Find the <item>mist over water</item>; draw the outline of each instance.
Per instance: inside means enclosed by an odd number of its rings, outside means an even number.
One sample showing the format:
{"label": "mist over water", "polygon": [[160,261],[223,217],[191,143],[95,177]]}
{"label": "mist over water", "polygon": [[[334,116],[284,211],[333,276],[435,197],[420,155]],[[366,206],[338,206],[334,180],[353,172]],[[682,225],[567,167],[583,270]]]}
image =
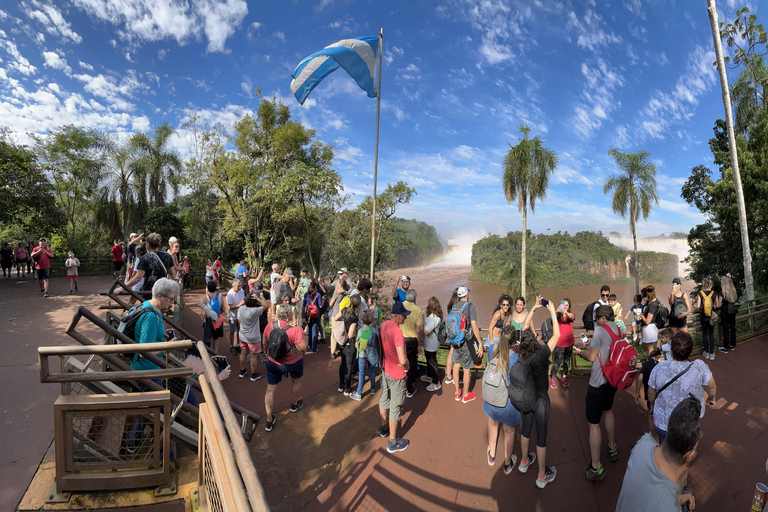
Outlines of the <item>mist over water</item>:
{"label": "mist over water", "polygon": [[[661,238],[637,238],[638,251],[650,251],[677,255],[679,259],[678,269],[678,273],[681,278],[689,273],[689,267],[681,261],[688,256],[689,250],[688,244],[686,239]],[[632,251],[634,248],[632,237],[617,237],[608,235],[608,240],[616,246]]]}

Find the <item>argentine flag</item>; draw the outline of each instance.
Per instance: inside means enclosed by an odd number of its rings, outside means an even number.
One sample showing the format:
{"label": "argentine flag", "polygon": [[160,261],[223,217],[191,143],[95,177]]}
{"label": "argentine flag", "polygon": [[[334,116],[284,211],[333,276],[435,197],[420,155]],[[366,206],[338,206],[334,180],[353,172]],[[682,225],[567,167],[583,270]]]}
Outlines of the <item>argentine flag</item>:
{"label": "argentine flag", "polygon": [[355,79],[359,86],[367,92],[368,97],[374,98],[377,94],[374,79],[379,48],[379,36],[373,36],[341,40],[303,59],[292,74],[293,79],[290,87],[300,104],[304,103],[309,94],[322,80],[340,66],[346,70],[351,77]]}

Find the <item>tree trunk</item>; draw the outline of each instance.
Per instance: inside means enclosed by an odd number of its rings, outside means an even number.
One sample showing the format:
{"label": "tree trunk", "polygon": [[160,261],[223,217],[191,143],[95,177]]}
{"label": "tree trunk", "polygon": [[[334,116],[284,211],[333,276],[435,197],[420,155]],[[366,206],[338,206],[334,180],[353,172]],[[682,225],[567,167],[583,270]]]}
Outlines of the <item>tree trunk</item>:
{"label": "tree trunk", "polygon": [[527,224],[527,204],[523,211],[522,243],[521,260],[521,296],[525,298],[526,296],[526,246]]}
{"label": "tree trunk", "polygon": [[310,228],[308,220],[308,216],[304,199],[303,191],[299,197],[303,210],[306,231],[307,237],[307,248],[311,266],[313,271],[313,275],[318,276],[317,271],[312,254],[312,248],[310,240]]}
{"label": "tree trunk", "polygon": [[630,214],[631,231],[633,239],[634,247],[634,254],[635,276],[636,290],[636,294],[640,294],[639,279],[639,269],[638,254],[636,236],[636,225],[634,215]]}
{"label": "tree trunk", "polygon": [[750,310],[754,305],[755,294],[752,271],[750,245],[743,192],[738,163],[737,151],[731,110],[731,102],[725,66],[722,52],[718,18],[715,5],[715,0],[707,0],[709,14],[720,80],[725,113],[733,175],[736,194],[743,255],[743,261],[745,281]]}

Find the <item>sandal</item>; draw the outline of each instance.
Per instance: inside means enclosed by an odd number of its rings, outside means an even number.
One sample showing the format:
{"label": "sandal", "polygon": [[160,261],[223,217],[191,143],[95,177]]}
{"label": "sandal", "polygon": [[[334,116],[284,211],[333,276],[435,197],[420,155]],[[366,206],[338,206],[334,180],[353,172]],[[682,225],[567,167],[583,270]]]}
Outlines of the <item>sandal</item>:
{"label": "sandal", "polygon": [[495,457],[492,457],[490,453],[490,449],[488,446],[487,453],[487,458],[489,466],[494,466],[495,462]]}
{"label": "sandal", "polygon": [[505,475],[509,475],[512,471],[517,462],[517,458],[516,454],[512,454],[510,461],[510,463],[508,466],[505,462],[503,466],[503,471]]}

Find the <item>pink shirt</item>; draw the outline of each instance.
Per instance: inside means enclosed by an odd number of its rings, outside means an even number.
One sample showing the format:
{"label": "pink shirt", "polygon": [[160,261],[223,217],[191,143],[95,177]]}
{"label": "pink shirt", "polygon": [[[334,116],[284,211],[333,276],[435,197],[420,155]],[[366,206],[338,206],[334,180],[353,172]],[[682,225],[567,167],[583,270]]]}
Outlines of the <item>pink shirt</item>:
{"label": "pink shirt", "polygon": [[382,356],[383,369],[393,380],[400,380],[405,378],[406,372],[402,366],[399,366],[400,362],[397,352],[397,347],[404,347],[404,341],[402,332],[398,324],[390,320],[386,320],[381,326],[380,331],[382,346]]}
{"label": "pink shirt", "polygon": [[[299,351],[294,345],[305,342],[304,332],[302,328],[298,326],[290,327],[285,331],[288,337],[288,343],[290,348],[288,356],[278,362],[269,356],[268,359],[273,362],[280,365],[289,364],[294,364],[303,358],[302,352]],[[274,322],[270,322],[265,329],[262,337],[263,343],[268,343],[270,335],[273,329]],[[279,326],[284,329],[290,325],[288,322],[280,321]]]}
{"label": "pink shirt", "polygon": [[557,343],[557,347],[569,347],[573,346],[575,341],[573,327],[573,321],[569,319],[564,315],[563,317],[564,321],[558,320],[560,331],[560,337]]}

